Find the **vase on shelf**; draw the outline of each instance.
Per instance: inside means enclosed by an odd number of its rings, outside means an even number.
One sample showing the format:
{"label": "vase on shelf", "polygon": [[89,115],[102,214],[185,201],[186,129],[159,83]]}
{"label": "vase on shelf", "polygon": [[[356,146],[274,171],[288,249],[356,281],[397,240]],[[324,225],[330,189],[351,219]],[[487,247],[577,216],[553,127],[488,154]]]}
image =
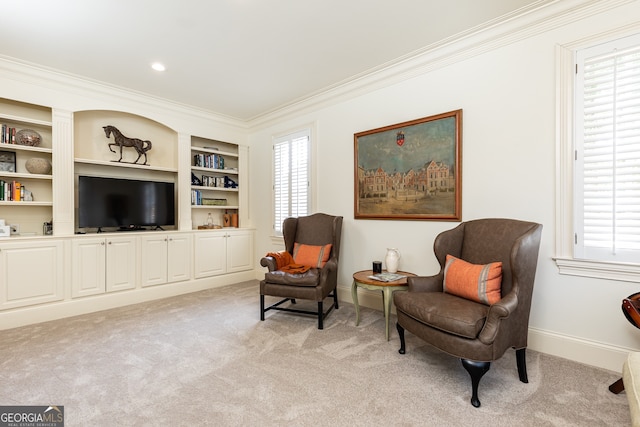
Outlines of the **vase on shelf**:
{"label": "vase on shelf", "polygon": [[24,129],[16,132],[16,144],[30,146],[37,146],[41,143],[42,139],[41,135],[36,131],[29,129]]}
{"label": "vase on shelf", "polygon": [[36,174],[51,174],[52,166],[49,160],[41,158],[29,158],[25,163],[25,167],[29,173]]}
{"label": "vase on shelf", "polygon": [[392,273],[396,273],[398,270],[399,260],[401,256],[399,251],[395,248],[388,248],[385,258],[385,264],[387,272]]}

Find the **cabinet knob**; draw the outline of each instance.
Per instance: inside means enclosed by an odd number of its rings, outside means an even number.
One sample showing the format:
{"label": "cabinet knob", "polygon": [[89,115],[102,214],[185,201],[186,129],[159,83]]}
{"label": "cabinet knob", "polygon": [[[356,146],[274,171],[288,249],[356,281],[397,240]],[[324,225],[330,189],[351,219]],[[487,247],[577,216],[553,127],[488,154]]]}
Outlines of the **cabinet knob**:
{"label": "cabinet knob", "polygon": [[101,245],[105,245],[105,242],[101,242]]}

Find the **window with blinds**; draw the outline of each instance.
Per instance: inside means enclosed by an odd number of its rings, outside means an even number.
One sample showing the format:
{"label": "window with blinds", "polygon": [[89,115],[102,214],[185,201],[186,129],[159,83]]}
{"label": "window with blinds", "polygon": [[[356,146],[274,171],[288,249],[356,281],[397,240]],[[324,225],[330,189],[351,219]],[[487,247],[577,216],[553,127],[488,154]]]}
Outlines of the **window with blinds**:
{"label": "window with blinds", "polygon": [[634,36],[579,51],[576,57],[576,122],[575,230],[575,257],[594,260],[640,263],[640,36]]}
{"label": "window with blinds", "polygon": [[288,217],[307,216],[310,208],[309,204],[310,194],[309,184],[310,180],[310,131],[306,130],[278,138],[274,141],[273,152],[273,168],[274,174],[273,181],[274,203],[274,230],[277,235],[282,235],[282,222]]}

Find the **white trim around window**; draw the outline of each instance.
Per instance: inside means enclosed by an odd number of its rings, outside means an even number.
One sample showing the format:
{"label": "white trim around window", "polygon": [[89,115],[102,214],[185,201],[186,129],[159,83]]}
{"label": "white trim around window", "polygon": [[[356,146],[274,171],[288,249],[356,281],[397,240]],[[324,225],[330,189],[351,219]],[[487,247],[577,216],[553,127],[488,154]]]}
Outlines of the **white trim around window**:
{"label": "white trim around window", "polygon": [[301,126],[296,130],[279,133],[272,137],[272,196],[271,200],[272,230],[272,240],[281,244],[282,234],[276,223],[280,223],[288,216],[303,216],[312,213],[315,205],[315,157],[315,124]]}
{"label": "white trim around window", "polygon": [[574,125],[575,92],[574,88],[575,78],[575,59],[577,51],[613,40],[640,33],[640,24],[635,24],[619,28],[608,32],[556,47],[557,74],[556,79],[556,169],[557,173],[556,186],[556,254],[554,258],[561,274],[631,282],[640,282],[640,262],[623,262],[597,261],[578,258],[574,252],[575,233],[574,224],[574,183],[575,151],[574,140],[575,132]]}

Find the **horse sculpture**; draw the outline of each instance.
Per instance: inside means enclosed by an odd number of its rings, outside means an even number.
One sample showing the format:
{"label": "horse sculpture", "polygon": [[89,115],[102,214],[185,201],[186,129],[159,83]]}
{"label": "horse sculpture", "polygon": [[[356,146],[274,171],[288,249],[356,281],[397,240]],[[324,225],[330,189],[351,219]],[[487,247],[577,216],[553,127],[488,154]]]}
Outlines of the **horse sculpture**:
{"label": "horse sculpture", "polygon": [[111,152],[117,153],[111,146],[120,146],[120,158],[116,161],[121,162],[123,155],[123,147],[133,147],[138,154],[137,160],[130,163],[136,164],[140,158],[144,155],[144,165],[147,165],[147,153],[152,147],[151,141],[138,139],[139,138],[129,138],[125,136],[114,126],[109,125],[103,127],[103,128],[108,139],[113,132],[115,142],[107,144]]}

